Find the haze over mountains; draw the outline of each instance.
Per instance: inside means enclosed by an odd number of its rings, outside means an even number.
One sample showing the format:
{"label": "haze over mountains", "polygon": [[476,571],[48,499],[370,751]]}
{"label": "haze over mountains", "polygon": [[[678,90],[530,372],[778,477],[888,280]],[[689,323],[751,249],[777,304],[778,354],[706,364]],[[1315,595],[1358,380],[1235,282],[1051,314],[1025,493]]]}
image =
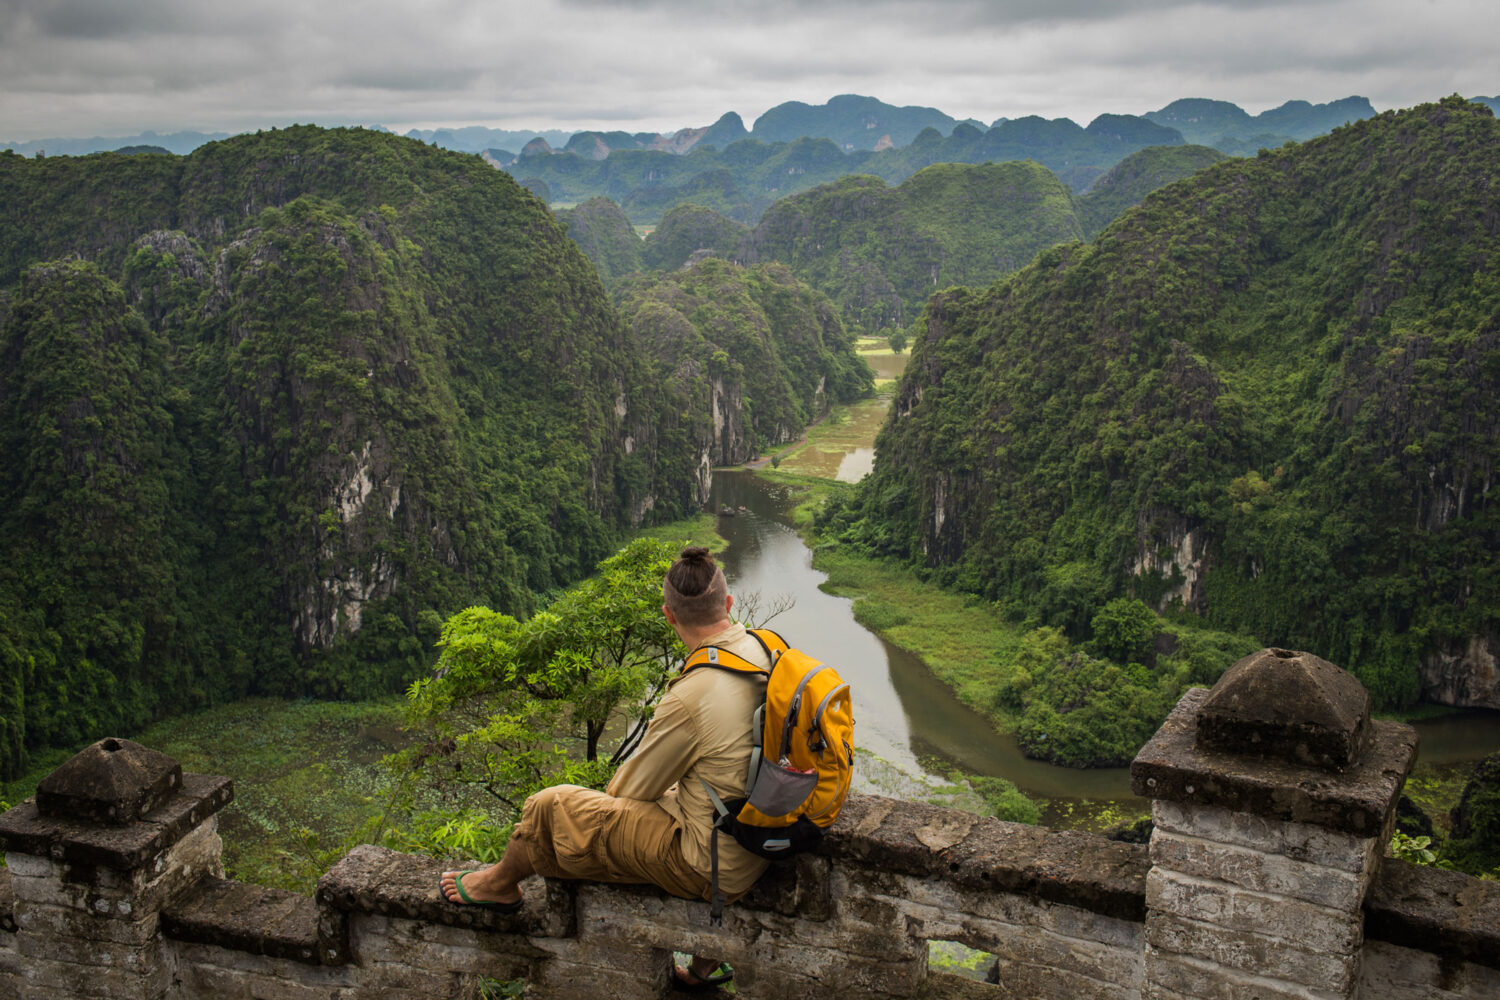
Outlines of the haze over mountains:
{"label": "haze over mountains", "polygon": [[[872,97],[841,95],[820,106],[791,101],[769,109],[747,131],[739,114],[729,111],[711,126],[681,128],[674,133],[573,131],[555,129],[511,130],[475,126],[408,130],[405,135],[448,149],[477,153],[492,150],[518,155],[527,144],[540,137],[550,148],[601,157],[600,139],[605,149],[652,149],[683,153],[700,144],[722,144],[750,137],[762,142],[790,142],[802,137],[827,138],[846,151],[876,149],[885,140],[894,147],[909,145],[923,129],[932,128],[947,137],[961,123],[983,131],[1009,121],[999,118],[986,125],[973,119],[958,120],[934,108],[890,105]],[[1373,115],[1368,100],[1352,97],[1317,106],[1298,99],[1253,116],[1230,102],[1185,98],[1139,117],[1179,130],[1185,142],[1216,145],[1216,140],[1243,141],[1257,135],[1282,141],[1320,134],[1343,122]],[[162,135],[152,132],[111,137],[54,137],[22,141],[0,141],[0,147],[28,156],[43,150],[52,155],[81,155],[128,146],[156,146],[183,155],[205,142],[226,138],[232,133],[181,131]],[[1470,99],[1496,108],[1500,97]]]}

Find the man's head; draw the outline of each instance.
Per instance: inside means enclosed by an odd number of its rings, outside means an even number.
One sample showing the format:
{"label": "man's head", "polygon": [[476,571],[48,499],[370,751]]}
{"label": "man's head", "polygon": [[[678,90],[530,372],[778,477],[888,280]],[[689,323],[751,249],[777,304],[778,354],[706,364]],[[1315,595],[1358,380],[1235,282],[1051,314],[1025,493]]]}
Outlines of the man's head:
{"label": "man's head", "polygon": [[727,620],[732,601],[722,569],[717,564],[706,547],[690,547],[683,550],[680,557],[667,572],[663,586],[664,605],[663,612],[674,626],[695,630],[719,624]]}

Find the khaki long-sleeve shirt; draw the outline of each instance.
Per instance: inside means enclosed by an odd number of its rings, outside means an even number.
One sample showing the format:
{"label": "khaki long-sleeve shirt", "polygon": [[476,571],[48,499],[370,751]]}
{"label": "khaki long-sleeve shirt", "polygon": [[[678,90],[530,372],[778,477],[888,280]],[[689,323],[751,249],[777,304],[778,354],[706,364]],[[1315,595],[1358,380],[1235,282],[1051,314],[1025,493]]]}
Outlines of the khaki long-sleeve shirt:
{"label": "khaki long-sleeve shirt", "polygon": [[[710,844],[715,809],[701,781],[706,781],[722,799],[743,798],[752,745],[751,718],[764,698],[764,684],[756,679],[702,666],[670,680],[638,749],[618,770],[606,790],[612,795],[655,802],[677,819],[682,828],[682,848],[685,859],[707,877],[711,868]],[[731,837],[719,836],[720,887],[731,896],[748,890],[769,863],[744,849]],[[738,623],[709,637],[703,645],[721,646],[755,664],[770,667],[763,647]]]}

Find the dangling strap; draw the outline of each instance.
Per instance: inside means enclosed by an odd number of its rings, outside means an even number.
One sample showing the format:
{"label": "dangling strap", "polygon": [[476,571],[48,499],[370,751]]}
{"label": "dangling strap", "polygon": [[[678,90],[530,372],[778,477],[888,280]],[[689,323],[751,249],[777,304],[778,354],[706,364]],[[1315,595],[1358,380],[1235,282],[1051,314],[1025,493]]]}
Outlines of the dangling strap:
{"label": "dangling strap", "polygon": [[721,926],[727,898],[719,887],[719,858],[717,843],[720,823],[729,817],[729,812],[723,801],[706,781],[700,777],[700,781],[707,792],[717,813],[711,836],[711,904],[709,920],[710,926]]}

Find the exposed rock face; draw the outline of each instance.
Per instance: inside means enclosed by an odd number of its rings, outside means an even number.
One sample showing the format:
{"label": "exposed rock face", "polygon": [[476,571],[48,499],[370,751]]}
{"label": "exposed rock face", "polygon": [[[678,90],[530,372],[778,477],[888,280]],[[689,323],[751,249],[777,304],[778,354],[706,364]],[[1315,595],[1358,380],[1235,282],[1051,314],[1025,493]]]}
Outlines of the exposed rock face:
{"label": "exposed rock face", "polygon": [[1207,608],[1204,580],[1209,563],[1206,532],[1200,527],[1190,527],[1185,518],[1173,515],[1162,524],[1148,524],[1149,518],[1143,516],[1137,530],[1140,548],[1127,570],[1131,576],[1159,575],[1167,584],[1157,603],[1157,609],[1164,611],[1176,604],[1201,613]]}
{"label": "exposed rock face", "polygon": [[1473,636],[1464,648],[1443,648],[1423,656],[1419,667],[1422,695],[1425,700],[1458,707],[1477,707],[1500,709],[1500,643],[1492,636]]}

